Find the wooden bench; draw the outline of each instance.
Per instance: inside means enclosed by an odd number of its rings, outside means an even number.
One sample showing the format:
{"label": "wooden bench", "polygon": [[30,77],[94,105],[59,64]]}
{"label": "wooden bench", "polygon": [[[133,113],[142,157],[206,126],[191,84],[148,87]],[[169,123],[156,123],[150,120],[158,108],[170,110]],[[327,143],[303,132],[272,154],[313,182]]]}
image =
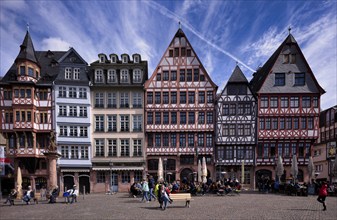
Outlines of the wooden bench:
{"label": "wooden bench", "polygon": [[186,202],[186,204],[185,206],[187,207],[190,207],[190,201],[192,200],[191,198],[191,194],[189,193],[178,193],[176,194],[170,194],[170,198],[174,201],[172,202],[181,201],[179,200],[184,201]]}

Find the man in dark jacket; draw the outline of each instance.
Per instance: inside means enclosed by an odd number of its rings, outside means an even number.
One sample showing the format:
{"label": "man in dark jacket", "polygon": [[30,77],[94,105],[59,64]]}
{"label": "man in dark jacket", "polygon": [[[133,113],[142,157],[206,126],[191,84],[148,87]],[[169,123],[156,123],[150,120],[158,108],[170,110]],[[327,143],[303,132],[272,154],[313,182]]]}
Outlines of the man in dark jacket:
{"label": "man in dark jacket", "polygon": [[156,197],[153,192],[154,191],[155,183],[153,176],[149,176],[149,182],[148,186],[149,184],[150,196],[149,201],[153,200],[152,199],[153,197],[155,202],[156,198]]}

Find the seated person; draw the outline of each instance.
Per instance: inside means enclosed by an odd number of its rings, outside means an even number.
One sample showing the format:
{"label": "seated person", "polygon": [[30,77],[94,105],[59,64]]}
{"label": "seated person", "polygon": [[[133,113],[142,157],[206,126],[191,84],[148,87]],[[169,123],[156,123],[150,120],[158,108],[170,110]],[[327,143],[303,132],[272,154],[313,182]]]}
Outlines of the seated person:
{"label": "seated person", "polygon": [[33,193],[31,186],[28,186],[28,189],[25,193],[23,199],[24,203],[25,201],[27,205],[28,205],[32,197],[33,199],[34,195],[34,191]]}
{"label": "seated person", "polygon": [[[74,201],[77,202],[78,190],[76,189],[76,185],[74,185],[72,189],[67,190],[68,194],[68,196],[66,198],[66,202],[72,204]],[[70,203],[70,199],[71,197],[71,201]]]}
{"label": "seated person", "polygon": [[232,190],[232,189],[228,183],[226,186],[225,184],[225,189],[224,189],[226,194],[230,193]]}
{"label": "seated person", "polygon": [[59,194],[59,190],[58,186],[54,186],[50,193],[50,198],[49,203],[56,203],[56,198],[57,198]]}
{"label": "seated person", "polygon": [[131,185],[130,190],[131,194],[135,199],[137,197],[138,193],[136,186],[136,182],[135,182]]}
{"label": "seated person", "polygon": [[8,201],[10,204],[10,205],[14,205],[14,200],[17,196],[17,192],[16,189],[12,189],[11,193],[8,195],[7,200],[3,203],[6,204],[7,204]]}

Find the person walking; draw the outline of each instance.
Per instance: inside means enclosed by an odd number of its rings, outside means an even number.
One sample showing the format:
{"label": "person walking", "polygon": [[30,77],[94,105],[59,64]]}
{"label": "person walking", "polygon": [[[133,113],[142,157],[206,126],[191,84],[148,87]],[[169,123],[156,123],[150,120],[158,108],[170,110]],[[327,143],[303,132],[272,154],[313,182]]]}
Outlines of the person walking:
{"label": "person walking", "polygon": [[142,188],[143,193],[143,197],[141,201],[142,202],[143,202],[145,198],[146,202],[149,202],[148,196],[149,190],[149,186],[147,181],[145,180],[147,179],[143,179]]}
{"label": "person walking", "polygon": [[149,201],[151,201],[153,197],[154,201],[156,201],[156,197],[153,192],[154,191],[155,183],[154,179],[151,175],[149,178],[149,191],[150,189],[149,194]]}
{"label": "person walking", "polygon": [[317,199],[317,201],[323,204],[323,211],[326,211],[326,207],[325,200],[328,194],[327,191],[328,185],[327,187],[327,182],[324,181],[321,186],[319,190],[319,195]]}

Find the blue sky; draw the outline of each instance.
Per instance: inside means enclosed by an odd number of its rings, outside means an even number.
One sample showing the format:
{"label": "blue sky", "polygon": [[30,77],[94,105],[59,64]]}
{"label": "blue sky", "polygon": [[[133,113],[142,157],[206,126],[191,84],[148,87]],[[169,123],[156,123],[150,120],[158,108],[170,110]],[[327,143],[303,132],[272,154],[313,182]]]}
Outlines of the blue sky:
{"label": "blue sky", "polygon": [[259,66],[263,65],[266,61],[288,35],[288,26],[292,27],[291,32],[299,44],[319,83],[328,92],[322,96],[322,108],[325,109],[337,104],[337,17],[337,1],[285,1],[255,1],[251,0],[233,1],[203,1],[199,0],[189,1],[81,1],[38,1],[0,0],[0,76],[4,75],[12,64],[19,51],[19,46],[22,42],[26,31],[26,24],[29,23],[30,31],[36,50],[66,50],[70,47],[74,47],[85,60],[90,63],[98,59],[97,54],[102,53],[108,54],[139,53],[149,62],[149,75],[151,75],[178,28],[178,21],[182,22],[182,28],[209,74],[219,87],[218,92],[222,90],[234,68],[237,61],[247,78],[251,79],[253,71]]}

